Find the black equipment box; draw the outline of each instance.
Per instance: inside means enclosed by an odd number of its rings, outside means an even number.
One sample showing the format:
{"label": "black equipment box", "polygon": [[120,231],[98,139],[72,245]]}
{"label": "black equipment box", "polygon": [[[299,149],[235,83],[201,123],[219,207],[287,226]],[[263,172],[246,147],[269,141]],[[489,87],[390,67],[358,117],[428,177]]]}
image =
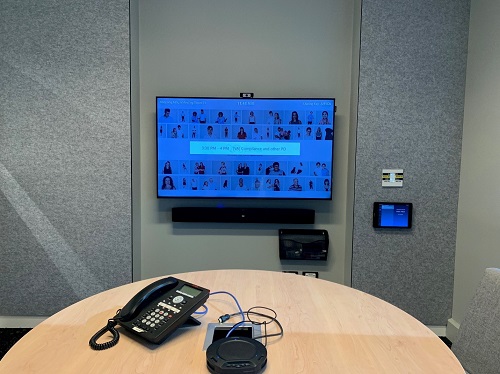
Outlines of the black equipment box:
{"label": "black equipment box", "polygon": [[325,261],[327,260],[329,241],[329,236],[327,230],[291,229],[279,229],[279,251],[280,259],[285,260],[316,260]]}

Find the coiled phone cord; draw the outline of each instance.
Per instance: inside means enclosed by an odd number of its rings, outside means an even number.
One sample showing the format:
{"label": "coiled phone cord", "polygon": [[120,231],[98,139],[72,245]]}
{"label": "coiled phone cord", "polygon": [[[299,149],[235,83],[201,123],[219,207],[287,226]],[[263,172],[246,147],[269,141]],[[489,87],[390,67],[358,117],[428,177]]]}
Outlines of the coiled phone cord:
{"label": "coiled phone cord", "polygon": [[[117,324],[117,320],[116,316],[110,319],[109,318],[107,325],[101,329],[95,334],[90,338],[89,343],[90,347],[94,350],[105,350],[114,346],[118,343],[120,335],[118,331],[114,328]],[[112,334],[112,338],[110,341],[103,343],[97,343],[98,339],[107,332],[108,330]],[[118,310],[117,316],[119,312]]]}

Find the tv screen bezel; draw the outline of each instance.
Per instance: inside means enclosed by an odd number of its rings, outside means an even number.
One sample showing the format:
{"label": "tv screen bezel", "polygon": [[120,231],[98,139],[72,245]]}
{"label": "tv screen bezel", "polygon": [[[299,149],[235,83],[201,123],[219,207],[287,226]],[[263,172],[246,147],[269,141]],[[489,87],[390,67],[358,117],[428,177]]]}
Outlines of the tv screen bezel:
{"label": "tv screen bezel", "polygon": [[[155,98],[155,130],[156,156],[156,191],[157,199],[193,199],[198,200],[202,199],[213,200],[257,200],[268,201],[272,200],[285,201],[331,201],[333,198],[333,181],[334,159],[335,119],[337,107],[335,98],[331,97],[269,97],[257,98],[227,97],[205,96],[175,96],[157,95]],[[324,100],[333,101],[331,122],[333,139],[331,142],[330,163],[331,167],[330,174],[330,192],[328,197],[297,197],[251,196],[179,196],[164,196],[159,194],[159,183],[160,175],[158,172],[160,166],[158,154],[159,139],[158,128],[159,121],[158,104],[159,99],[199,100],[208,99],[239,101],[249,101],[256,100],[260,101],[269,100],[275,101],[284,100],[310,100],[319,101]]]}

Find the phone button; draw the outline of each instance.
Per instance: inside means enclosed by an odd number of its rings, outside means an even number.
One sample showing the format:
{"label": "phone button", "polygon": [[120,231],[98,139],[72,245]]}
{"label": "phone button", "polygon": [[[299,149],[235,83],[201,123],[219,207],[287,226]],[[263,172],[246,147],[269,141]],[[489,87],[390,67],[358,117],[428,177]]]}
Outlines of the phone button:
{"label": "phone button", "polygon": [[174,303],[180,303],[184,300],[183,296],[176,296],[173,300]]}

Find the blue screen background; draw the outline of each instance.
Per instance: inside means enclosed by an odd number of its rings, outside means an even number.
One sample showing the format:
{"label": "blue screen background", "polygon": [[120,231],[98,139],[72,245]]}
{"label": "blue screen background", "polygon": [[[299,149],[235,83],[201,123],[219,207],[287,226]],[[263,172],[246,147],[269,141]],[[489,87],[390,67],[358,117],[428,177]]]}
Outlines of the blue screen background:
{"label": "blue screen background", "polygon": [[409,206],[405,204],[381,204],[379,208],[379,227],[408,227],[409,221]]}
{"label": "blue screen background", "polygon": [[157,153],[158,197],[201,197],[315,199],[331,199],[332,193],[334,126],[334,99],[251,99],[229,98],[185,98],[157,97]]}

